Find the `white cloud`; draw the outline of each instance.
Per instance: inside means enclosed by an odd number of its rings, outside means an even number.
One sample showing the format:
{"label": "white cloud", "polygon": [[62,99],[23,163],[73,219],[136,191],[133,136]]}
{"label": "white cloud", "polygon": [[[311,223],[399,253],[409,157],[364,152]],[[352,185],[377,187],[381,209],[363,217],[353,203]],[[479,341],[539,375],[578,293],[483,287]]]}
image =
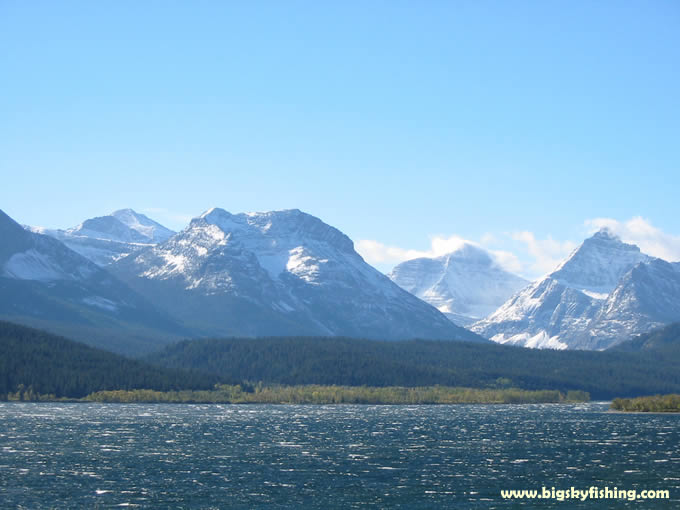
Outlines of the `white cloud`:
{"label": "white cloud", "polygon": [[[406,260],[423,257],[437,257],[454,251],[466,243],[486,249],[499,265],[506,270],[530,279],[538,278],[555,270],[560,263],[565,260],[582,241],[558,240],[552,237],[538,238],[532,231],[518,231],[502,234],[485,233],[478,242],[467,240],[457,236],[431,236],[429,249],[423,250],[408,249],[387,245],[374,240],[361,240],[356,243],[356,248],[366,261],[385,271]],[[620,237],[623,241],[635,244],[645,253],[670,261],[680,261],[680,237],[665,233],[640,216],[623,222],[609,218],[596,218],[584,222],[589,235],[602,228],[607,228]]]}
{"label": "white cloud", "polygon": [[514,273],[520,273],[523,269],[523,265],[519,258],[513,253],[508,251],[498,250],[490,250],[491,255],[493,256],[498,265],[507,271]]}
{"label": "white cloud", "polygon": [[497,238],[491,233],[487,232],[487,233],[483,234],[481,238],[480,239],[480,244],[485,245],[487,245],[492,244],[497,242]]}
{"label": "white cloud", "polygon": [[431,257],[438,257],[458,250],[466,244],[478,246],[475,242],[466,240],[456,235],[448,237],[436,236],[431,238],[431,250],[430,248]]}
{"label": "white cloud", "polygon": [[428,252],[415,250],[405,249],[394,246],[389,246],[374,240],[360,240],[355,243],[355,248],[368,263],[373,264],[379,263],[380,264],[390,263],[395,265],[406,260],[416,258],[429,256]]}
{"label": "white cloud", "polygon": [[[456,251],[467,243],[481,248],[480,244],[455,235],[450,237],[438,236],[431,237],[429,250],[416,250],[387,245],[374,240],[361,240],[355,243],[356,249],[368,263],[376,265],[396,265],[407,260],[424,257],[431,258],[438,257]],[[513,272],[518,272],[522,269],[522,265],[518,257],[511,252],[500,250],[487,250],[497,263],[506,270]]]}
{"label": "white cloud", "polygon": [[513,240],[521,242],[525,244],[529,253],[534,259],[530,267],[531,272],[537,274],[546,274],[552,272],[557,266],[561,262],[576,248],[577,244],[571,241],[559,241],[555,240],[551,237],[544,239],[537,239],[533,233],[528,231],[512,232],[510,235]]}
{"label": "white cloud", "polygon": [[585,225],[591,233],[606,227],[624,241],[639,246],[642,252],[669,261],[680,261],[680,236],[676,236],[666,233],[654,226],[650,221],[638,216],[624,222],[609,218],[597,218],[586,220]]}

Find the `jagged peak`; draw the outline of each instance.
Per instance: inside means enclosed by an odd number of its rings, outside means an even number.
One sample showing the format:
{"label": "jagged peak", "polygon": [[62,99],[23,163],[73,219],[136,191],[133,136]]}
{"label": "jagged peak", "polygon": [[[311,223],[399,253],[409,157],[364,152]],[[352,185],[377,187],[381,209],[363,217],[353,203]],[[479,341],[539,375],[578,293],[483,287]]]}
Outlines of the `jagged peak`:
{"label": "jagged peak", "polygon": [[[203,213],[198,217],[193,219],[191,222],[203,220],[208,223],[221,227],[223,222],[228,222],[229,228],[236,224],[256,226],[264,220],[285,220],[291,218],[304,218],[325,225],[322,220],[312,215],[305,213],[298,209],[291,209],[270,211],[258,212],[248,212],[233,214],[221,208],[213,207]],[[334,228],[327,225],[328,228]]]}
{"label": "jagged peak", "polygon": [[255,211],[233,214],[222,208],[216,207],[212,207],[203,213],[197,218],[193,219],[208,218],[212,218],[225,217],[230,218],[235,216],[240,217],[256,218],[257,217],[284,217],[305,216],[317,219],[315,216],[304,212],[297,208],[267,211]]}
{"label": "jagged peak", "polygon": [[232,232],[249,232],[253,234],[274,237],[279,237],[291,241],[298,235],[319,241],[328,242],[346,251],[353,251],[354,245],[350,238],[337,229],[325,223],[321,219],[297,209],[291,209],[261,212],[255,212],[232,214],[221,208],[213,207],[191,221],[189,229],[202,227],[206,224],[214,225],[226,233]]}
{"label": "jagged peak", "polygon": [[573,261],[584,257],[588,257],[603,249],[606,250],[615,250],[623,252],[628,252],[632,254],[641,254],[640,248],[636,245],[623,242],[619,236],[614,233],[608,227],[604,227],[590,237],[585,239],[555,270],[552,275],[562,270]]}
{"label": "jagged peak", "polygon": [[585,239],[579,248],[576,249],[574,254],[583,248],[587,248],[591,246],[600,245],[610,248],[622,249],[626,251],[641,253],[641,249],[636,245],[623,241],[620,236],[607,227],[603,227],[592,235],[591,237]]}
{"label": "jagged peak", "polygon": [[315,218],[314,216],[304,212],[299,209],[295,208],[293,209],[289,209],[277,210],[261,212],[249,212],[243,213],[249,217],[273,217],[275,216],[280,217],[303,216],[307,216]]}
{"label": "jagged peak", "polygon": [[224,216],[228,217],[233,216],[229,212],[221,208],[217,207],[211,207],[200,215],[199,217],[193,219],[210,219],[216,217]]}
{"label": "jagged peak", "polygon": [[175,233],[163,225],[145,215],[129,208],[114,211],[110,216],[117,219],[130,228],[139,231],[145,235],[152,237],[158,236],[164,239]]}
{"label": "jagged peak", "polygon": [[622,242],[620,237],[616,234],[608,227],[602,227],[592,235],[589,239],[595,239]]}
{"label": "jagged peak", "polygon": [[549,275],[569,287],[599,294],[607,294],[613,290],[622,276],[640,262],[648,260],[651,258],[642,253],[638,246],[624,242],[609,229],[603,228],[588,238],[577,248]]}

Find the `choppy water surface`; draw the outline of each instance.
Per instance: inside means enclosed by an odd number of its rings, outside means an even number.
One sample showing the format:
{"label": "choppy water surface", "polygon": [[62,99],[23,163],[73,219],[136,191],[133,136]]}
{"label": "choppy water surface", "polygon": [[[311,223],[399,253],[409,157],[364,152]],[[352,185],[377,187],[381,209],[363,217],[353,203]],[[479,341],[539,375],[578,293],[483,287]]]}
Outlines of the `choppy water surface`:
{"label": "choppy water surface", "polygon": [[583,503],[537,501],[527,506],[573,508],[677,508],[680,495],[680,416],[607,414],[605,404],[568,405],[347,406],[43,404],[0,403],[0,507],[5,508],[105,508],[134,505],[163,508],[354,508],[362,506],[417,508],[517,508],[521,502],[501,500],[499,490],[515,488],[614,486],[627,489],[670,489],[672,501],[621,502],[587,501]]}

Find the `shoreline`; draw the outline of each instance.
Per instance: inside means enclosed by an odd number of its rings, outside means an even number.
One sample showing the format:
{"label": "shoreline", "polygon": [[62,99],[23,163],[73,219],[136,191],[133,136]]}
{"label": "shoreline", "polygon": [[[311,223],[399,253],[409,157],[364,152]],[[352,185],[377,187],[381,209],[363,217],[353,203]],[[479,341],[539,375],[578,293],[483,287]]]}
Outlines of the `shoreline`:
{"label": "shoreline", "polygon": [[[115,401],[102,401],[69,399],[65,400],[21,401],[0,401],[0,404],[108,404],[125,405],[133,404],[183,405],[228,405],[241,406],[264,405],[285,406],[294,405],[317,406],[450,406],[473,405],[498,406],[505,405],[519,406],[524,405],[573,405],[592,404],[598,402],[511,402],[459,402],[455,403],[427,402],[410,403],[378,402],[322,402],[318,403],[308,402],[203,402],[199,401],[189,402],[133,401],[129,402]],[[659,414],[674,414],[672,413],[655,413]],[[656,414],[654,413],[638,413],[642,414]]]}

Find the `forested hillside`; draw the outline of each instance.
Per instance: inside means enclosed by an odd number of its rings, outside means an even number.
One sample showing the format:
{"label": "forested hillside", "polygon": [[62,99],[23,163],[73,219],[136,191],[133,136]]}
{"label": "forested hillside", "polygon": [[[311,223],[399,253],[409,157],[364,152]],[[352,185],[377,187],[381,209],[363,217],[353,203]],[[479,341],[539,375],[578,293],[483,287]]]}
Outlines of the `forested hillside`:
{"label": "forested hillside", "polygon": [[644,352],[654,355],[658,358],[665,358],[670,355],[672,359],[680,360],[680,323],[674,323],[669,325],[635,337],[612,348],[612,350],[631,352]]}
{"label": "forested hillside", "polygon": [[398,342],[319,337],[278,337],[255,339],[212,339],[185,341],[172,345],[142,361],[130,359],[31,328],[0,321],[0,399],[5,399],[9,394],[30,399],[39,394],[58,397],[80,398],[97,391],[146,389],[160,391],[197,390],[212,389],[217,382],[232,384],[241,382],[292,385],[322,385],[414,387],[437,386],[502,389],[511,387],[529,390],[587,391],[595,399],[671,393],[680,393],[680,375],[677,350],[629,352],[615,351],[598,352],[537,350],[490,344],[420,340]]}
{"label": "forested hillside", "polygon": [[218,381],[218,377],[171,369],[159,368],[137,360],[133,360],[35,329],[0,321],[0,400],[6,399],[8,394],[19,392],[21,397],[30,399],[39,394],[73,398],[83,397],[93,392],[103,390],[146,388],[165,391],[184,389],[209,389]]}
{"label": "forested hillside", "polygon": [[146,359],[165,367],[193,369],[241,380],[294,385],[304,384],[390,386],[425,386],[436,385],[478,387],[516,387],[526,389],[584,390],[594,398],[599,399],[660,393],[680,392],[680,373],[677,369],[677,358],[659,359],[645,353],[538,350],[489,344],[478,344],[465,342],[419,341],[392,342],[320,337],[288,337],[252,339],[216,339],[185,341],[170,346]]}

